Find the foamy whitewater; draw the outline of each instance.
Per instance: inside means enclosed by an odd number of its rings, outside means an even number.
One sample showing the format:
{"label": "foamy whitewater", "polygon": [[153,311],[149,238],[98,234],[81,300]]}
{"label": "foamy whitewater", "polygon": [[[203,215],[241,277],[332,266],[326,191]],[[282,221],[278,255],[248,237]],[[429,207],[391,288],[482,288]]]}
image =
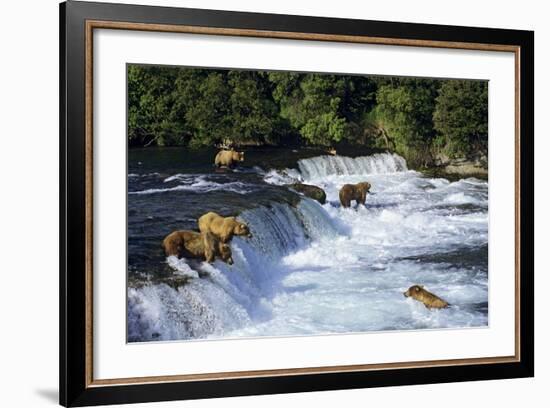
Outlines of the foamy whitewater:
{"label": "foamy whitewater", "polygon": [[[327,192],[327,203],[323,205],[305,197],[295,206],[279,203],[246,210],[239,216],[249,225],[254,237],[250,239],[233,238],[231,244],[234,262],[231,266],[218,261],[212,264],[192,262],[173,258],[166,260],[175,273],[189,279],[178,288],[161,282],[128,289],[128,337],[130,341],[170,340],[252,336],[284,336],[392,330],[477,327],[488,325],[488,182],[471,178],[453,182],[440,178],[429,178],[408,169],[404,158],[394,154],[378,154],[373,156],[355,158],[323,156],[300,160],[297,169],[265,172],[264,181],[278,185],[299,181],[321,187]],[[368,181],[372,186],[366,205],[345,209],[340,206],[338,192],[342,184]],[[447,310],[429,310],[420,303],[402,295],[413,284],[420,284],[452,304]],[[167,181],[179,180],[182,184],[169,188],[213,188],[206,180],[177,175]],[[255,191],[254,186],[229,185],[244,194]]]}

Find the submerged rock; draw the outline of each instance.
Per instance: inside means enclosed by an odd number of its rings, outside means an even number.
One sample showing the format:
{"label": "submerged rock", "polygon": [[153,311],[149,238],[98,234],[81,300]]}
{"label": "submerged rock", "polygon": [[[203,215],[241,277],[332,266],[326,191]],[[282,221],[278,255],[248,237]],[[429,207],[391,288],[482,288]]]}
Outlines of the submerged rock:
{"label": "submerged rock", "polygon": [[325,191],[321,188],[313,185],[304,184],[300,183],[288,184],[288,186],[295,191],[315,200],[324,205],[326,201],[326,195]]}

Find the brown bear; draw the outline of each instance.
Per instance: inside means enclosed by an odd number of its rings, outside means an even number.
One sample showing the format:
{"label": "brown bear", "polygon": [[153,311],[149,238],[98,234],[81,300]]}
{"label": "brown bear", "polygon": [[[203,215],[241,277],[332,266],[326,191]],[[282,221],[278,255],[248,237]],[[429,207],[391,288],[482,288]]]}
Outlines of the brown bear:
{"label": "brown bear", "polygon": [[351,201],[354,200],[359,204],[365,204],[367,194],[370,190],[371,186],[369,182],[362,182],[355,184],[346,184],[340,189],[339,194],[340,201],[342,206],[346,208],[351,207]]}
{"label": "brown bear", "polygon": [[199,217],[198,222],[199,230],[203,233],[207,233],[209,232],[213,234],[217,237],[224,243],[228,242],[234,235],[251,237],[250,231],[247,225],[244,223],[237,221],[235,217],[223,217],[214,212],[209,212]]}
{"label": "brown bear", "polygon": [[233,262],[230,246],[220,241],[213,233],[199,233],[194,231],[180,230],[171,233],[165,237],[162,243],[166,256],[176,256],[179,258],[190,258],[203,259],[210,263],[218,257],[223,261],[231,265]]}
{"label": "brown bear", "polygon": [[244,162],[244,152],[239,152],[232,150],[220,150],[215,157],[215,165],[218,167],[226,167],[231,168],[237,162]]}
{"label": "brown bear", "polygon": [[223,242],[217,237],[214,234],[206,232],[208,233],[200,233],[203,237],[204,247],[204,254],[206,261],[210,263],[215,261],[214,260],[218,257],[223,261],[231,265],[233,264],[233,261],[231,249],[229,245]]}
{"label": "brown bear", "polygon": [[292,184],[287,185],[297,192],[302,194],[317,201],[321,204],[325,204],[326,200],[326,195],[325,191],[321,188],[316,186],[300,183],[296,183]]}
{"label": "brown bear", "polygon": [[437,308],[437,309],[446,308],[450,305],[445,301],[437,296],[426,290],[423,286],[419,285],[412,285],[407,291],[403,293],[405,297],[411,297],[416,300],[422,302],[428,309]]}

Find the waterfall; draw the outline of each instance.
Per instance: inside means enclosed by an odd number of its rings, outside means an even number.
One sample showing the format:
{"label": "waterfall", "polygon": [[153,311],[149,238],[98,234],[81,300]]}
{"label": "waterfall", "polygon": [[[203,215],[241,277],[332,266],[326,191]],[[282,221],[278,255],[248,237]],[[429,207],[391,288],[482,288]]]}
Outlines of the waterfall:
{"label": "waterfall", "polygon": [[[140,288],[130,288],[128,294],[128,337],[130,341],[170,340],[218,336],[254,321],[266,319],[269,312],[261,305],[277,292],[286,273],[285,268],[279,263],[282,257],[309,244],[311,240],[339,235],[339,229],[319,203],[304,197],[296,207],[278,203],[244,211],[239,217],[249,225],[253,236],[249,239],[233,238],[231,244],[234,262],[233,266],[217,261],[211,265],[204,262],[195,267],[202,277],[190,279],[188,283],[176,288],[163,283],[147,285]],[[178,264],[188,275],[189,268],[184,259],[170,264],[175,268]]]}
{"label": "waterfall", "polygon": [[342,156],[321,156],[299,160],[298,165],[302,179],[306,181],[309,180],[322,178],[331,175],[361,175],[382,174],[408,171],[405,159],[397,154],[385,153],[370,155],[353,158]]}
{"label": "waterfall", "polygon": [[[246,187],[250,191],[246,197],[256,204],[255,208],[242,211],[238,217],[250,227],[252,238],[233,237],[230,243],[234,262],[232,266],[217,260],[213,264],[185,259],[167,259],[171,275],[138,282],[128,288],[128,342],[138,342],[269,336],[279,336],[453,327],[480,327],[488,325],[488,183],[480,180],[470,179],[452,182],[408,171],[405,159],[395,154],[386,153],[363,157],[323,156],[300,160],[296,169],[272,170],[264,175],[264,181],[270,184],[286,184],[299,181],[320,186],[326,192],[327,202],[323,205],[306,197],[296,201],[259,200],[254,190],[264,187],[261,180]],[[452,304],[452,308],[435,313],[401,294],[413,284],[423,284]],[[342,208],[339,202],[339,190],[344,183],[356,183],[366,179],[373,184],[373,191],[364,207]]]}

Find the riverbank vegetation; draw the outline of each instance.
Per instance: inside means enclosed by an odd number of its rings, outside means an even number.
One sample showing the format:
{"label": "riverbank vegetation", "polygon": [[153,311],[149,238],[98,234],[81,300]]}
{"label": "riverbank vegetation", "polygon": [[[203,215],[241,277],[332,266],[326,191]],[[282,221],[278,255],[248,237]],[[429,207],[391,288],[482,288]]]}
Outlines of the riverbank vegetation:
{"label": "riverbank vegetation", "polygon": [[387,149],[401,154],[413,165],[431,165],[438,157],[457,158],[487,156],[488,111],[488,83],[484,81],[343,75],[210,69],[175,67],[128,65],[128,134],[130,146],[188,146],[192,148],[219,145],[229,146],[266,145],[337,147],[341,145],[357,145]]}

